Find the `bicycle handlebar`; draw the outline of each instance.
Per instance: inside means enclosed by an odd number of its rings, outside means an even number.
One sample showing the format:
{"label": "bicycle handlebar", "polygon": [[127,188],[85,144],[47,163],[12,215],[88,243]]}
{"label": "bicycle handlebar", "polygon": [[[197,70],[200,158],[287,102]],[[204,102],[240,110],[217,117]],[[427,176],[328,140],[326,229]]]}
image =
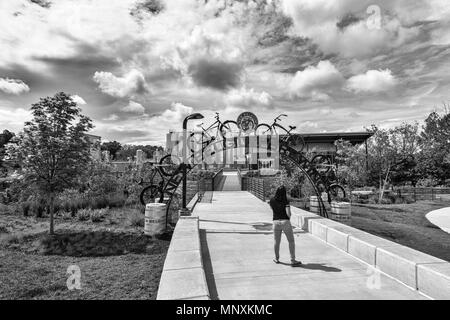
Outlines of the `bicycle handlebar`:
{"label": "bicycle handlebar", "polygon": [[278,122],[277,121],[281,120],[281,117],[287,117],[287,115],[285,114],[280,114],[279,116],[275,118],[274,122]]}

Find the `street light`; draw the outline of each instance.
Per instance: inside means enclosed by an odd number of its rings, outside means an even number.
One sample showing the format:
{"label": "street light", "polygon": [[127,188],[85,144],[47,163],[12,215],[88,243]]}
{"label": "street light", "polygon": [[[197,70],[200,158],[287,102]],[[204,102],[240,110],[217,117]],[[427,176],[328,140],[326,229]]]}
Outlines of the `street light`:
{"label": "street light", "polygon": [[199,120],[204,118],[203,114],[198,113],[194,113],[186,117],[183,122],[183,150],[182,173],[183,177],[182,188],[182,208],[180,212],[180,215],[187,215],[186,200],[187,178],[187,128],[187,124],[189,120]]}

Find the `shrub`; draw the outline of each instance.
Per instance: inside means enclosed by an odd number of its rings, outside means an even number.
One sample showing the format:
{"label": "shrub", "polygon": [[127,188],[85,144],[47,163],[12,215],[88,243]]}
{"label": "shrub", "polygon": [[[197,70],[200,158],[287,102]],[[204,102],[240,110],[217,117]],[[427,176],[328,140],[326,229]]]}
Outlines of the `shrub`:
{"label": "shrub", "polygon": [[389,198],[383,198],[380,203],[381,204],[386,204],[384,205],[392,204],[392,200]]}
{"label": "shrub", "polygon": [[137,209],[135,209],[131,211],[128,217],[128,219],[130,226],[137,227],[144,227],[145,221],[144,215]]}
{"label": "shrub", "polygon": [[77,215],[77,219],[80,221],[86,221],[90,219],[91,215],[91,209],[80,209],[82,210],[78,210]]}
{"label": "shrub", "polygon": [[405,203],[408,204],[415,203],[414,199],[411,197],[408,196],[404,198]]}
{"label": "shrub", "polygon": [[104,218],[106,216],[107,210],[108,209],[98,209],[96,210],[91,210],[90,215],[90,220],[95,223],[97,222],[101,222]]}
{"label": "shrub", "polygon": [[59,212],[60,215],[62,219],[67,220],[69,220],[73,218],[72,212],[63,210]]}

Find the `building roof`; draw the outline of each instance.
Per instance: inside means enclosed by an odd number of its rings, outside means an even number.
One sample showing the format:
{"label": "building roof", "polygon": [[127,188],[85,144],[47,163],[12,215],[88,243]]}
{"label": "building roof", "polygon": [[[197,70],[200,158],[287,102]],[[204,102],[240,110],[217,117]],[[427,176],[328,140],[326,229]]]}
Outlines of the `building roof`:
{"label": "building roof", "polygon": [[371,132],[340,132],[338,133],[304,133],[298,134],[303,137],[303,138],[306,143],[333,143],[338,140],[342,139],[350,142],[353,144],[359,144],[363,143],[374,134]]}

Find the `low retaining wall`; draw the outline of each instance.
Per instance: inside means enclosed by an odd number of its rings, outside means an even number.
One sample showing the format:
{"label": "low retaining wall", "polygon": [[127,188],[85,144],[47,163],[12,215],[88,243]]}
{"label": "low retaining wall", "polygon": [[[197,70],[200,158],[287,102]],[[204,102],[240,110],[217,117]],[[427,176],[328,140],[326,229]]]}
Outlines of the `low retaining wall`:
{"label": "low retaining wall", "polygon": [[398,280],[408,286],[434,299],[450,299],[450,263],[448,262],[412,249],[394,242],[386,240],[368,233],[291,206],[292,217],[290,222],[295,226],[299,227],[331,245],[375,267],[382,272]]}
{"label": "low retaining wall", "polygon": [[199,217],[180,217],[173,234],[164,265],[157,296],[157,300],[209,300],[210,298],[202,261],[199,227]]}

